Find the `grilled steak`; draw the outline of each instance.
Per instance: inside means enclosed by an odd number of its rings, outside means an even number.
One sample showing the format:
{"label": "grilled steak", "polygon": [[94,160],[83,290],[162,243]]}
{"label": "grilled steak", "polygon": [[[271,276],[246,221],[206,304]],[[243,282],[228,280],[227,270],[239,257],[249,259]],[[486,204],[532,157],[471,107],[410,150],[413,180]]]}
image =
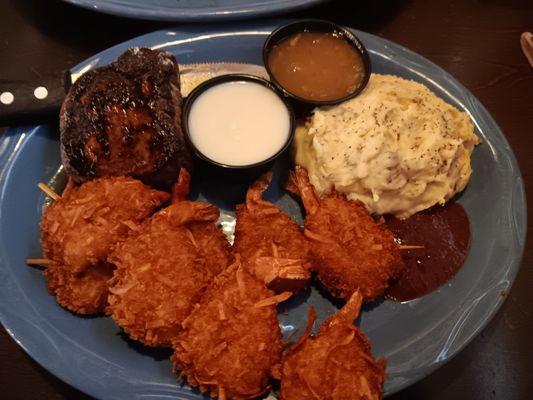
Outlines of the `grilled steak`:
{"label": "grilled steak", "polygon": [[109,176],[131,175],[155,186],[163,186],[175,180],[180,167],[191,168],[191,158],[181,127],[181,98],[178,66],[173,56],[168,53],[144,48],[131,48],[111,64],[85,73],[73,85],[63,103],[60,115],[61,147],[62,162],[68,174],[78,182],[98,177]]}

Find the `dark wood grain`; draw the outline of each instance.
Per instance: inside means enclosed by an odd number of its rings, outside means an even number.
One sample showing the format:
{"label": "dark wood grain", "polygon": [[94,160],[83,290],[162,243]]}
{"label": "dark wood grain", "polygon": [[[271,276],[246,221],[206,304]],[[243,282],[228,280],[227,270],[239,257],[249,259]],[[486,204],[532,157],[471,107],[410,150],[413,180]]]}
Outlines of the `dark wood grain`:
{"label": "dark wood grain", "polygon": [[[533,2],[529,0],[474,0],[452,1],[347,0],[335,2],[295,14],[299,16],[325,18],[379,35],[409,48],[435,62],[452,74],[481,100],[504,131],[516,154],[525,180],[528,198],[533,198],[533,149],[531,137],[533,133],[533,71],[520,51],[519,36],[525,30],[533,31]],[[533,268],[533,252],[528,239],[521,269],[506,302],[496,316],[477,338],[450,362],[425,379],[391,398],[395,400],[439,399],[527,399],[533,397]],[[98,14],[76,8],[56,0],[0,0],[0,79],[31,80],[38,85],[40,75],[58,73],[76,64],[85,58],[112,45],[145,33],[175,24],[130,20]],[[0,335],[0,399],[33,399],[50,400],[77,399],[84,400],[88,397],[60,381],[30,359],[2,329]]]}

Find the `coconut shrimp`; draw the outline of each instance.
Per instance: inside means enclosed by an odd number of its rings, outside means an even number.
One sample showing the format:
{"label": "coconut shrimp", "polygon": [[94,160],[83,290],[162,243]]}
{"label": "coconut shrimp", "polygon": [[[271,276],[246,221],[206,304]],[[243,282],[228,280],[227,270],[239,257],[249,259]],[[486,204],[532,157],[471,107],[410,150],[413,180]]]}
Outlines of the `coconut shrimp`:
{"label": "coconut shrimp", "polygon": [[187,379],[190,385],[221,399],[254,399],[270,390],[269,377],[273,373],[278,379],[282,348],[282,341],[277,316],[276,304],[290,296],[289,292],[276,295],[265,287],[264,283],[247,272],[237,254],[235,263],[215,278],[190,315],[183,323],[183,329],[174,342],[174,369]]}
{"label": "coconut shrimp", "polygon": [[245,204],[237,206],[237,222],[235,232],[234,252],[240,254],[246,269],[265,283],[268,287],[277,292],[289,290],[294,292],[306,286],[310,278],[311,255],[309,243],[305,238],[301,229],[295,221],[273,204],[262,199],[262,195],[271,181],[271,173],[267,173],[257,180],[248,190]]}
{"label": "coconut shrimp", "polygon": [[354,319],[358,316],[362,302],[362,294],[357,290],[348,300],[344,307],[336,314],[327,319],[321,327],[316,337],[309,336],[314,320],[314,311],[310,308],[310,316],[307,329],[298,341],[285,352],[283,359],[281,377],[280,400],[289,400],[328,399],[335,400],[378,400],[382,398],[382,386],[386,377],[385,370],[386,363],[384,359],[377,361],[372,356],[370,343],[366,336],[353,324]]}
{"label": "coconut shrimp", "polygon": [[347,300],[355,290],[360,290],[365,301],[370,301],[382,295],[392,280],[398,276],[405,268],[399,249],[392,233],[382,224],[376,221],[370,216],[361,202],[349,200],[335,192],[325,195],[322,199],[318,198],[304,168],[296,167],[296,171],[291,176],[291,182],[297,188],[306,211],[304,234],[312,244],[311,248],[315,259],[313,266],[321,283],[332,296]]}

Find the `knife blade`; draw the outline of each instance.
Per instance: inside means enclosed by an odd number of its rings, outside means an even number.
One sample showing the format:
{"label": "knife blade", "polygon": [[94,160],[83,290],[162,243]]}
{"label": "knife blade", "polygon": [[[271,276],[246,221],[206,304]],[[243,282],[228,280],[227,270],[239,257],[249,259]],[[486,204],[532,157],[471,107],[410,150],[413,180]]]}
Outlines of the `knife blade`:
{"label": "knife blade", "polygon": [[[44,123],[58,120],[59,111],[62,103],[71,85],[86,72],[95,68],[97,59],[80,70],[66,72],[45,78],[39,85],[31,85],[27,82],[0,80],[0,126],[5,126],[17,124],[38,123]],[[268,79],[268,75],[263,66],[248,63],[230,62],[205,62],[207,63],[179,64],[182,97],[186,97],[196,86],[209,79],[221,75],[235,73],[242,73],[255,75]]]}

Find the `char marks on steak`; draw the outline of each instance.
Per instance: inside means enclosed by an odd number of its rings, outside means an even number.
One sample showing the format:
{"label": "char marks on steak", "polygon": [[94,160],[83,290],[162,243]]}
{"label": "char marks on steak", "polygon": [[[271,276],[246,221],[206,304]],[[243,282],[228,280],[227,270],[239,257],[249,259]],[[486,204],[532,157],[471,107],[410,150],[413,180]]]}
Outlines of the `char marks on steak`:
{"label": "char marks on steak", "polygon": [[157,186],[164,185],[175,180],[180,167],[191,168],[191,158],[181,127],[181,98],[178,66],[172,54],[145,48],[131,48],[111,64],[88,72],[81,76],[71,88],[62,106],[60,120],[62,161],[68,174],[78,182],[98,177],[130,175]]}

